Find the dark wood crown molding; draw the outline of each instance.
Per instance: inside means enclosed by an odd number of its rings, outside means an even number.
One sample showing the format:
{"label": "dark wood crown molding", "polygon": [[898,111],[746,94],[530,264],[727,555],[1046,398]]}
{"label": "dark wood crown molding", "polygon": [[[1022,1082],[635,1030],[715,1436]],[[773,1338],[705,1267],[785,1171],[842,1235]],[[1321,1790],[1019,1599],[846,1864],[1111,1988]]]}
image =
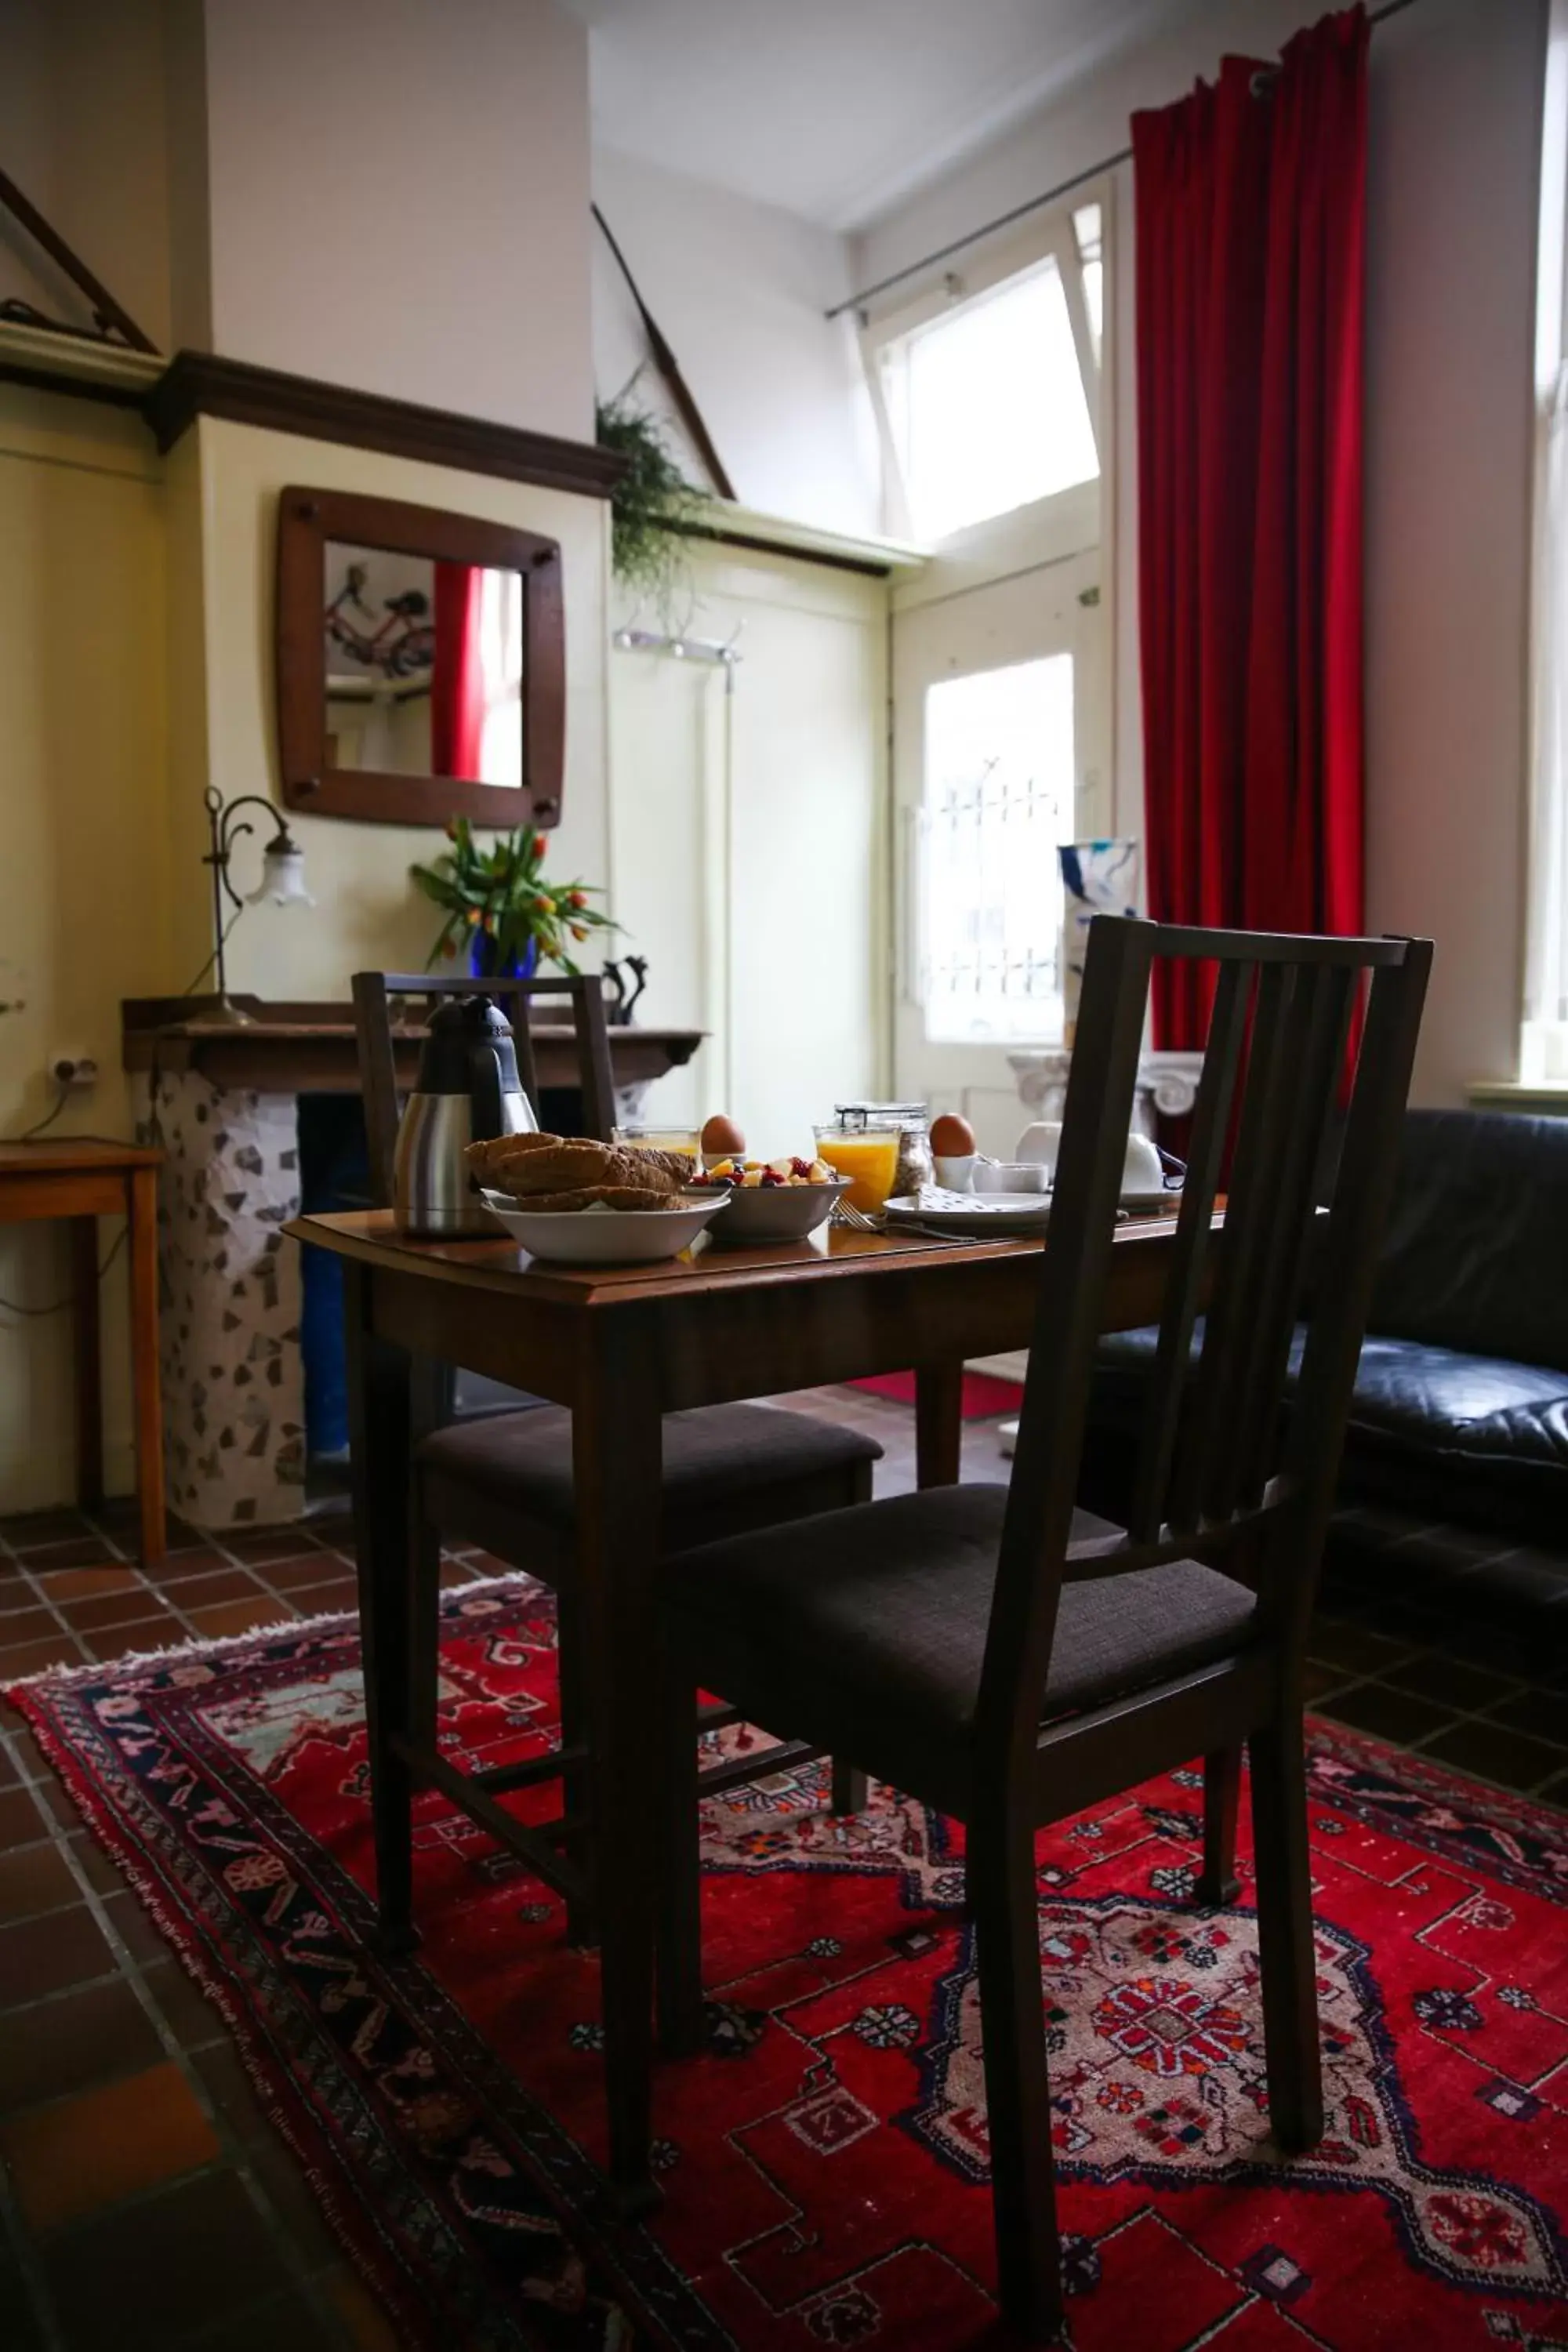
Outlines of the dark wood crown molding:
{"label": "dark wood crown molding", "polygon": [[182,351],[146,398],[144,412],[162,453],[173,447],[199,415],[209,416],[605,499],[609,499],[626,464],[619,456],[592,445],[354,390],[211,354]]}

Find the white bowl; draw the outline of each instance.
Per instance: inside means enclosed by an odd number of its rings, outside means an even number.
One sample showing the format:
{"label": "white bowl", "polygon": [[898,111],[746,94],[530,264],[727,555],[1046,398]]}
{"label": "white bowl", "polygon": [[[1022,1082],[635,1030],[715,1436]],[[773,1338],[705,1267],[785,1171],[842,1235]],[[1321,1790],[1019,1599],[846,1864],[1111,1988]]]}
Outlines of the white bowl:
{"label": "white bowl", "polygon": [[603,1265],[644,1264],[675,1257],[687,1248],[724,1204],[724,1195],[681,1195],[679,1207],[665,1210],[614,1211],[599,1206],[574,1212],[530,1212],[510,1196],[486,1190],[481,1196],[510,1236],[534,1258],[563,1264]]}
{"label": "white bowl", "polygon": [[720,1195],[723,1210],[711,1227],[713,1240],[730,1243],[762,1243],[805,1238],[826,1221],[837,1199],[850,1188],[851,1179],[838,1177],[826,1182],[736,1188],[726,1195]]}
{"label": "white bowl", "polygon": [[973,1171],[973,1188],[977,1194],[1043,1194],[1049,1191],[1052,1171],[1041,1163],[1024,1161],[1005,1162],[979,1160]]}

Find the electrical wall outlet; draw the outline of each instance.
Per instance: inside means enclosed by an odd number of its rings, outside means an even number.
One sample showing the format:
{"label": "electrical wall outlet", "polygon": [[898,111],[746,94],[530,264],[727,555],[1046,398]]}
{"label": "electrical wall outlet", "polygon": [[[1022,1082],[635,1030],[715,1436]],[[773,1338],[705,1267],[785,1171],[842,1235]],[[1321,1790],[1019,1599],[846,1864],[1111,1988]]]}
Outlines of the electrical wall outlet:
{"label": "electrical wall outlet", "polygon": [[99,1076],[99,1066],[95,1059],[89,1055],[61,1052],[51,1055],[48,1066],[49,1076],[56,1087],[73,1091],[87,1089],[96,1085]]}

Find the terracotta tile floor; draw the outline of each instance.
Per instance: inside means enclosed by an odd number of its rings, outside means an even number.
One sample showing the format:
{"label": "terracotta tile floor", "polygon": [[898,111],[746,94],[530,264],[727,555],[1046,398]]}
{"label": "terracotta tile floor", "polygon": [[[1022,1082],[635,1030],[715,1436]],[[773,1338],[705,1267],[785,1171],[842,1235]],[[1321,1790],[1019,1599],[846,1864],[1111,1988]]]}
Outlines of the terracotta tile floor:
{"label": "terracotta tile floor", "polygon": [[[0,2345],[5,2352],[248,2352],[396,2347],[394,2331],[339,2252],[294,2161],[267,2120],[222,2025],[89,1837],[14,1712],[0,1706]],[[153,1577],[135,1566],[132,1509],[112,1505],[90,1523],[67,1510],[0,1524],[0,1678],[352,1606],[352,1529],[343,1511],[228,1541],[176,1528],[169,1562]],[[1319,1709],[1486,1777],[1568,1803],[1568,1680],[1552,1681],[1527,1638],[1353,1589],[1334,1590],[1313,1636],[1312,1697]],[[900,1492],[915,1484],[912,1412],[859,1391],[789,1400],[867,1428],[886,1446],[878,1491]],[[1006,1477],[994,1423],[967,1427],[964,1475]],[[494,1564],[472,1554],[447,1561],[448,1583],[490,1571]]]}

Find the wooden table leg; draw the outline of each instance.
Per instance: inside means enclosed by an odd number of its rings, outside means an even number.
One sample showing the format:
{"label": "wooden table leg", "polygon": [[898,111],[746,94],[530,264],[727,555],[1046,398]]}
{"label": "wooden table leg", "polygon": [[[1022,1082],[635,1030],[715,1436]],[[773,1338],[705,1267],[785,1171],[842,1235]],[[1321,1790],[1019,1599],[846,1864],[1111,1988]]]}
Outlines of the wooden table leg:
{"label": "wooden table leg", "polygon": [[129,1229],[133,1402],[141,1561],[143,1568],[160,1566],[166,1553],[166,1517],[159,1334],[157,1171],[148,1167],[132,1170],[130,1179]]}
{"label": "wooden table leg", "polygon": [[415,1591],[416,1564],[412,1511],[411,1456],[416,1435],[415,1365],[406,1351],[375,1337],[371,1324],[373,1275],[351,1261],[343,1265],[351,1465],[379,1927],[377,1947],[389,1956],[409,1951],[418,1941],[412,1911],[412,1774],[396,1743],[412,1736],[425,1713],[416,1687],[420,1628]]}
{"label": "wooden table leg", "polygon": [[916,1373],[916,1430],[917,1481],[921,1489],[958,1483],[961,1475],[963,1363],[955,1362],[918,1367]]}
{"label": "wooden table leg", "polygon": [[657,1554],[661,1488],[662,1425],[653,1351],[626,1319],[607,1344],[593,1333],[585,1342],[579,1392],[573,1417],[580,1610],[591,1746],[595,1899],[600,1940],[611,2175],[624,2213],[647,2210],[659,2200],[649,2172],[655,1871],[659,1832]]}
{"label": "wooden table leg", "polygon": [[103,1475],[100,1314],[98,1249],[98,1221],[95,1215],[70,1219],[77,1450],[77,1486],[79,1506],[90,1512],[101,1505],[104,1493]]}

